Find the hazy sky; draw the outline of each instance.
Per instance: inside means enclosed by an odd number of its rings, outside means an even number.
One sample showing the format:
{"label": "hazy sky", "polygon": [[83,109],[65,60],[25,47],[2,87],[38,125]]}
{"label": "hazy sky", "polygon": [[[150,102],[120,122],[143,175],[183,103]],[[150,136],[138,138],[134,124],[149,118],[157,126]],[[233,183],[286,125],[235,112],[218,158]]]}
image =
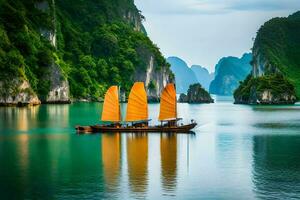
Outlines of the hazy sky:
{"label": "hazy sky", "polygon": [[239,57],[246,52],[250,52],[257,31],[264,22],[274,17],[281,16],[287,16],[300,9],[300,0],[135,0],[135,3],[142,13],[146,18],[144,24],[150,38],[158,45],[165,57],[172,56],[177,56],[185,60],[189,65],[198,64],[208,68],[210,71],[214,71],[214,66],[221,57],[230,56],[235,56]]}

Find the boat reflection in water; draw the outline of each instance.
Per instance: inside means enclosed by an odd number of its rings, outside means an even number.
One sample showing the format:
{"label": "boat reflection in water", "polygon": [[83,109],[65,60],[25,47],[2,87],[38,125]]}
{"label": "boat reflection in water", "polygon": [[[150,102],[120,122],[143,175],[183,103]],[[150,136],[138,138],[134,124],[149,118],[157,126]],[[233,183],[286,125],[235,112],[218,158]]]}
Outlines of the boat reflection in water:
{"label": "boat reflection in water", "polygon": [[163,189],[166,191],[174,191],[176,186],[177,180],[177,135],[175,134],[161,134],[160,143],[161,166],[161,177]]}
{"label": "boat reflection in water", "polygon": [[127,153],[128,173],[128,177],[131,191],[140,195],[146,192],[148,183],[148,135],[144,133],[135,134],[137,133],[133,134],[127,135]]}
{"label": "boat reflection in water", "polygon": [[[101,136],[102,159],[103,169],[103,175],[105,182],[105,188],[107,192],[117,193],[121,188],[122,177],[128,180],[130,190],[133,197],[138,196],[146,196],[149,183],[148,161],[149,147],[148,134],[144,133],[137,134],[135,133],[124,134],[116,133],[106,133]],[[175,192],[177,181],[177,134],[161,134],[160,139],[160,143],[156,145],[160,148],[161,166],[160,164],[162,189],[166,192]],[[126,154],[127,162],[121,162],[122,156],[122,150],[126,150]],[[122,169],[127,169],[128,176],[122,176]],[[122,144],[126,141],[126,148],[122,148]],[[122,143],[122,137],[125,139]]]}
{"label": "boat reflection in water", "polygon": [[300,197],[300,189],[299,185],[300,181],[300,175],[299,171],[300,167],[300,137],[297,135],[283,136],[279,135],[275,136],[267,136],[262,135],[258,136],[254,136],[253,141],[253,180],[255,187],[255,192],[258,198],[272,198],[272,197],[280,199],[296,199]]}
{"label": "boat reflection in water", "polygon": [[121,162],[120,163],[121,155],[121,138],[119,133],[114,133],[116,134],[103,134],[102,137],[102,161],[103,167],[104,177],[106,188],[109,191],[114,191],[118,188],[119,184],[119,180],[121,168],[120,166]]}

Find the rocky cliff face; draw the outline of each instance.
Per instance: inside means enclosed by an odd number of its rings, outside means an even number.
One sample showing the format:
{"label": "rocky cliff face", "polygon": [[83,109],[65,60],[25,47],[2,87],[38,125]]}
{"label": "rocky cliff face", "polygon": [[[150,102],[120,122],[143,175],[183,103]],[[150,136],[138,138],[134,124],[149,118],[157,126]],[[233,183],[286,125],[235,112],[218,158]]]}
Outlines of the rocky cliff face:
{"label": "rocky cliff face", "polygon": [[264,56],[260,50],[260,48],[256,46],[254,46],[253,51],[252,72],[252,76],[255,77],[263,76],[263,75],[275,73],[280,73],[280,70],[271,64],[268,59]]}
{"label": "rocky cliff face", "polygon": [[[45,75],[39,78],[44,81],[49,83],[50,85],[48,93],[46,96],[40,96],[33,90],[31,85],[29,81],[22,75],[9,80],[5,80],[0,82],[1,91],[0,100],[0,104],[5,105],[36,105],[41,103],[41,101],[44,103],[70,103],[69,86],[68,81],[63,76],[61,72],[60,67],[54,62],[54,58],[47,65],[44,69]],[[56,28],[55,0],[49,1],[44,0],[34,3],[35,8],[39,10],[43,13],[51,15],[51,23],[53,28],[46,28],[43,26],[39,27],[39,31],[42,37],[48,40],[55,49],[57,45],[56,34]]]}
{"label": "rocky cliff face", "polygon": [[229,96],[233,94],[234,90],[238,87],[240,81],[244,80],[249,73],[250,73],[251,69],[250,61],[252,60],[252,56],[250,53],[246,53],[248,54],[244,54],[241,58],[234,57],[230,57],[222,58],[218,63],[215,68],[215,78],[211,83],[209,88],[209,92],[213,94]]}
{"label": "rocky cliff face", "polygon": [[204,89],[208,91],[209,90],[209,86],[212,81],[213,80],[215,76],[214,73],[209,73],[209,71],[205,68],[199,65],[193,65],[192,64],[191,69],[194,73],[198,81]]}
{"label": "rocky cliff face", "polygon": [[186,95],[182,93],[180,96],[178,101],[182,103],[214,103],[214,101],[211,97],[209,93],[203,88],[202,87],[199,83],[191,85],[190,84],[187,95]]}
{"label": "rocky cliff face", "polygon": [[14,78],[8,82],[0,81],[0,105],[3,106],[16,106],[33,105],[38,105],[41,103],[39,99],[30,86],[29,82],[27,80],[16,78]]}
{"label": "rocky cliff face", "polygon": [[180,58],[172,56],[174,57],[171,57],[167,58],[168,63],[171,65],[171,69],[172,71],[175,75],[176,84],[176,88],[178,93],[187,93],[187,91],[190,85],[196,83],[200,83],[203,88],[207,90],[209,89],[209,85],[213,79],[214,78],[214,74],[213,73],[209,73],[207,69],[199,65],[192,65],[190,68],[185,61]]}
{"label": "rocky cliff face", "polygon": [[[119,85],[123,90],[122,100],[125,94],[128,94],[134,81],[143,81],[147,87],[149,98],[157,101],[161,91],[167,83],[172,81],[173,74],[169,71],[169,66],[156,45],[148,37],[142,23],[144,18],[134,4],[133,0],[49,0],[30,0],[26,1],[18,0],[13,1],[3,0],[0,4],[0,79],[5,86],[12,81],[9,77],[14,77],[19,80],[26,80],[31,92],[29,96],[33,98],[37,97],[43,103],[70,103],[70,95],[74,99],[81,99],[89,101],[97,101],[102,99],[108,87],[112,85]],[[12,101],[17,94],[13,93],[13,97],[2,96],[3,102]],[[19,91],[19,84],[14,84],[12,91]],[[22,100],[31,101],[29,97]]]}
{"label": "rocky cliff face", "polygon": [[161,69],[157,69],[156,63],[154,61],[154,57],[155,56],[151,55],[148,58],[148,64],[146,70],[147,71],[142,70],[136,71],[134,77],[134,81],[139,81],[144,82],[147,90],[148,100],[150,102],[158,102],[162,91],[168,82],[169,83],[174,82],[173,78],[172,77],[172,73],[169,69],[168,67],[162,67]]}
{"label": "rocky cliff face", "polygon": [[268,104],[279,104],[277,105],[286,104],[293,104],[297,101],[297,97],[289,92],[289,91],[278,93],[278,94],[273,92],[271,89],[265,89],[261,91],[257,91],[257,90],[255,86],[251,86],[249,94],[251,95],[248,97],[246,97],[242,95],[235,95],[235,104],[261,104],[265,105]]}
{"label": "rocky cliff face", "polygon": [[175,75],[176,85],[176,89],[177,93],[186,93],[190,85],[198,82],[197,78],[193,71],[188,67],[187,63],[183,60],[177,57],[169,57],[168,59],[167,57],[167,62],[171,65],[171,69],[172,71]]}
{"label": "rocky cliff face", "polygon": [[50,82],[50,90],[45,101],[47,103],[70,103],[70,99],[69,86],[68,80],[63,77],[60,68],[54,63],[53,62],[50,68],[50,74],[49,78]]}
{"label": "rocky cliff face", "polygon": [[[49,65],[48,72],[49,70],[49,77],[45,77],[45,80],[50,82],[50,90],[47,95],[45,99],[43,97],[42,100],[45,103],[70,103],[70,98],[69,85],[68,81],[63,75],[59,66],[53,60]],[[44,12],[50,12],[52,17],[53,29],[48,29],[42,28],[40,29],[41,35],[48,39],[53,46],[53,47],[57,48],[57,42],[56,37],[57,39],[56,30],[57,25],[56,22],[56,15],[55,0],[47,1],[46,0],[36,3],[36,7]],[[51,2],[51,5],[49,5],[49,2]]]}
{"label": "rocky cliff face", "polygon": [[300,65],[299,53],[300,45],[299,41],[300,25],[300,12],[298,12],[286,18],[274,18],[264,24],[259,30],[256,37],[253,48],[252,74],[244,81],[240,85],[234,93],[235,99],[235,103],[252,104],[294,104],[297,100],[297,95],[300,95]]}
{"label": "rocky cliff face", "polygon": [[142,22],[144,20],[144,16],[142,15],[138,12],[139,13],[128,11],[127,11],[124,16],[124,17],[129,23],[133,24],[135,30],[138,31],[144,31],[144,28]]}

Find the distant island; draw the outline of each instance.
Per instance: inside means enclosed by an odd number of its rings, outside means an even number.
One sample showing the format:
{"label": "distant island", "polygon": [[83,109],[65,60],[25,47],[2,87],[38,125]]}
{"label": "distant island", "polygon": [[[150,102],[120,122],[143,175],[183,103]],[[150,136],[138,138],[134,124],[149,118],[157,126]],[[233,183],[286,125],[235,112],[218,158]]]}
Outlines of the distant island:
{"label": "distant island", "polygon": [[190,68],[184,60],[178,57],[172,56],[174,57],[169,57],[168,56],[167,61],[171,66],[171,71],[174,73],[176,82],[177,92],[180,93],[187,93],[188,89],[191,84],[200,83],[204,89],[208,91],[210,82],[211,82],[214,77],[214,74],[209,72],[207,69],[199,65],[192,65]]}
{"label": "distant island", "polygon": [[178,101],[181,103],[214,103],[214,101],[211,97],[209,93],[202,87],[200,83],[197,83],[195,84],[190,85],[188,90],[187,95],[183,93],[182,94],[181,93]]}
{"label": "distant island", "polygon": [[221,59],[220,60],[215,67],[215,77],[210,84],[209,88],[209,92],[212,94],[227,96],[229,96],[233,95],[234,90],[239,86],[239,82],[244,80],[250,73],[252,68],[250,64],[252,60],[252,54],[250,53],[245,53],[241,58],[233,57],[234,56],[225,57]]}
{"label": "distant island", "polygon": [[286,18],[274,18],[264,24],[259,30],[254,43],[253,50],[252,73],[240,85],[234,93],[235,103],[246,104],[294,104],[300,96],[300,25],[300,10]]}
{"label": "distant island", "polygon": [[0,27],[0,105],[12,105],[23,104],[34,105],[42,103],[68,103],[73,100],[98,101],[102,99],[107,88],[111,85],[120,85],[122,96],[128,95],[130,89],[134,81],[143,81],[146,86],[149,99],[157,100],[165,84],[174,81],[174,74],[169,70],[169,65],[159,50],[148,37],[142,23],[144,18],[131,0],[112,0],[99,6],[99,2],[91,0],[82,1],[64,0],[46,1],[48,0],[30,1],[14,0],[16,1],[3,0],[0,4],[1,8],[0,13],[1,20]]}
{"label": "distant island", "polygon": [[199,65],[193,65],[192,64],[191,69],[194,73],[197,79],[198,83],[200,83],[203,88],[208,91],[209,91],[209,86],[212,80],[214,79],[215,75],[214,73],[211,73],[207,70],[208,69]]}

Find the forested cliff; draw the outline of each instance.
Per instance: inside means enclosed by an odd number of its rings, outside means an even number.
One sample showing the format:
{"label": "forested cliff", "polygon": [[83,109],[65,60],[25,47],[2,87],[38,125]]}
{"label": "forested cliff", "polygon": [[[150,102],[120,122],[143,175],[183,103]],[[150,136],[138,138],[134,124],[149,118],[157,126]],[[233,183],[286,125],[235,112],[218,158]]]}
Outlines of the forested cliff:
{"label": "forested cliff", "polygon": [[295,103],[300,96],[300,17],[300,10],[289,17],[272,19],[264,24],[259,30],[256,37],[253,48],[252,74],[244,81],[240,85],[234,94],[236,103],[285,104],[290,104]]}
{"label": "forested cliff", "polygon": [[165,84],[173,80],[173,76],[168,65],[158,49],[147,36],[142,23],[144,18],[134,4],[133,0],[29,0],[25,1],[19,0],[12,1],[2,0],[0,6],[0,104],[15,104],[19,103],[38,104],[42,102],[51,103],[68,102],[72,99],[100,100],[110,85],[115,84],[121,86],[121,90],[127,95],[134,81],[144,81],[148,90],[148,95],[156,99]]}

